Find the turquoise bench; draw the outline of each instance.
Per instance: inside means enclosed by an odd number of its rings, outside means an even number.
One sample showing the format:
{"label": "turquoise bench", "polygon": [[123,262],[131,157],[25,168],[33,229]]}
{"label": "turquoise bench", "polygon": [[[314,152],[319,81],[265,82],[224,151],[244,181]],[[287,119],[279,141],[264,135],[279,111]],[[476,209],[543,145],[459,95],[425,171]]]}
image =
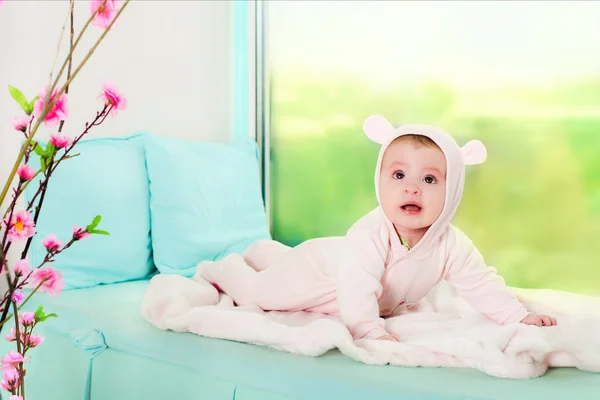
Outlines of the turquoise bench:
{"label": "turquoise bench", "polygon": [[[94,400],[113,399],[143,400],[174,399],[246,400],[395,399],[446,400],[505,399],[600,399],[600,375],[571,369],[553,369],[543,377],[526,381],[497,379],[471,369],[435,368],[407,368],[391,366],[370,366],[355,361],[334,350],[314,359],[259,346],[197,336],[193,334],[159,330],[140,316],[139,305],[149,281],[142,280],[68,291],[57,297],[34,297],[31,304],[43,303],[47,311],[56,312],[61,317],[46,322],[42,329],[48,341],[31,352],[32,360],[27,379],[27,392],[30,399],[61,400],[90,398]],[[53,359],[59,367],[51,367]]]}

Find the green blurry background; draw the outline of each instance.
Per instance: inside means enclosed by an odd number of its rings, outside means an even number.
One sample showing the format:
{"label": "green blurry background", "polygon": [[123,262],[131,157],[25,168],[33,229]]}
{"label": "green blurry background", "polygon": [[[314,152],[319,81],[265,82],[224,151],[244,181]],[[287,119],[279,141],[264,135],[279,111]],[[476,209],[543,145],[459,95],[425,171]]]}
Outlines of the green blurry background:
{"label": "green blurry background", "polygon": [[[357,220],[376,206],[373,178],[378,148],[363,135],[362,123],[367,116],[375,113],[384,115],[395,125],[412,121],[437,125],[452,133],[461,145],[474,138],[482,140],[488,148],[488,160],[482,165],[467,168],[466,190],[454,224],[470,236],[489,264],[495,266],[510,286],[559,289],[587,293],[600,293],[600,244],[600,51],[590,55],[590,49],[599,44],[597,24],[587,17],[590,12],[600,13],[600,5],[572,7],[552,2],[528,6],[495,2],[486,7],[445,1],[443,6],[411,2],[367,3],[342,8],[334,3],[305,5],[273,2],[269,14],[271,77],[271,186],[273,237],[291,246],[314,237],[341,235]],[[417,33],[419,25],[432,19],[438,22],[428,29],[425,39]],[[520,15],[495,26],[484,18]],[[394,27],[401,15],[407,23],[404,34]],[[574,18],[570,26],[563,26],[569,14]]]}

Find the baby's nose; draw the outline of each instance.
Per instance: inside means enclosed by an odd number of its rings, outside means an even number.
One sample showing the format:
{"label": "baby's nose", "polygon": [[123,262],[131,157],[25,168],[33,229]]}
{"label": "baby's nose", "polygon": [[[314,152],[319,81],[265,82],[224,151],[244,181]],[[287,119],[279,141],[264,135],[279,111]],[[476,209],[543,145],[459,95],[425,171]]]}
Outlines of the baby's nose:
{"label": "baby's nose", "polygon": [[407,184],[405,187],[405,193],[409,194],[413,194],[416,195],[420,194],[420,190],[418,186],[413,184]]}

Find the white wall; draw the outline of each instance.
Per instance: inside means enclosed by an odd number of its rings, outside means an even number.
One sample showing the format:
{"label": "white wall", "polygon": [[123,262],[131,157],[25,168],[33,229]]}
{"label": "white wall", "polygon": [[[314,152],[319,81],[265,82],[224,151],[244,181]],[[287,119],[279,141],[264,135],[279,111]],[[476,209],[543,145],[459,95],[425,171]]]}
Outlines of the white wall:
{"label": "white wall", "polygon": [[[92,130],[88,137],[125,135],[139,129],[190,140],[220,141],[228,140],[232,135],[233,95],[232,80],[232,3],[227,1],[183,1],[133,0],[75,80],[70,90],[70,115],[62,132],[72,136],[81,133],[86,121],[93,119],[102,106],[97,96],[105,79],[112,80],[128,99],[129,107],[114,119],[110,117],[100,126]],[[70,3],[66,0],[52,1],[8,0],[0,10],[0,190],[14,162],[22,136],[13,129],[10,119],[22,112],[8,93],[8,85],[17,86],[30,100],[47,83],[59,36]],[[90,26],[76,53],[75,62],[80,61],[103,30]],[[77,33],[89,16],[89,1],[75,0],[75,29]],[[66,29],[62,54],[58,58],[57,69],[67,53],[68,33]],[[35,137],[45,138],[56,129],[41,128]]]}

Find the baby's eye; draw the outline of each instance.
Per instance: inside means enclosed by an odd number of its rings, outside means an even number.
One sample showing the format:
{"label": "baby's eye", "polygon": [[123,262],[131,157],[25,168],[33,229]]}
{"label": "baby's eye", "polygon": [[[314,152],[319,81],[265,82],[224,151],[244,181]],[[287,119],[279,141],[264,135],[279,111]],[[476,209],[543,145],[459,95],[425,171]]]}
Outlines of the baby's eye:
{"label": "baby's eye", "polygon": [[393,176],[394,176],[394,179],[403,179],[405,176],[403,172],[399,171],[398,171],[396,172],[395,172]]}
{"label": "baby's eye", "polygon": [[432,184],[436,182],[436,179],[432,176],[426,176],[423,180],[424,182],[428,184]]}

